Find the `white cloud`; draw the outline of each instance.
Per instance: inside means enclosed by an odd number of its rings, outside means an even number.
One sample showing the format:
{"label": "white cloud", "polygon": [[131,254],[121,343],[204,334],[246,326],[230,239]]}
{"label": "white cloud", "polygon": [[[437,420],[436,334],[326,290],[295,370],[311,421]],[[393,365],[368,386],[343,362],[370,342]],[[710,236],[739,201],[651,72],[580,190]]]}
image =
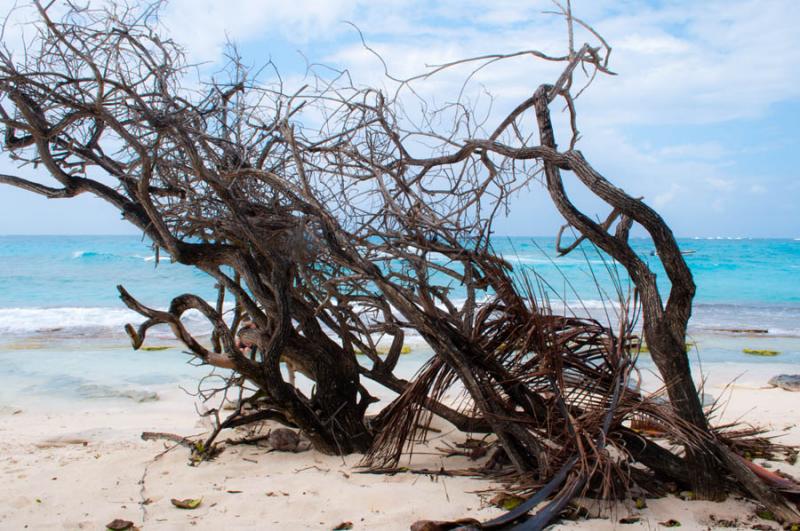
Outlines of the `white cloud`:
{"label": "white cloud", "polygon": [[[759,115],[774,102],[800,96],[800,71],[788,65],[800,63],[800,32],[796,31],[796,19],[787,15],[795,9],[794,0],[673,2],[656,5],[646,1],[574,0],[573,11],[594,25],[614,47],[611,66],[620,76],[601,78],[583,99],[584,122],[592,120],[606,124],[705,123]],[[434,2],[418,0],[371,2],[364,0],[227,0],[170,0],[160,18],[169,35],[186,46],[193,61],[218,61],[226,40],[259,45],[267,58],[271,49],[294,47],[370,77],[380,74],[380,66],[360,49],[353,29],[342,22],[349,19],[362,29],[370,45],[382,52],[392,71],[402,75],[422,71],[424,65],[473,55],[536,48],[551,53],[564,53],[566,38],[562,19],[542,12],[554,8],[548,0],[538,0],[521,5],[516,1],[441,0]],[[540,62],[518,61],[487,70],[478,80],[487,84],[494,94],[516,97],[529,91],[558,69]],[[591,36],[579,30],[576,35],[578,43]],[[0,0],[0,9],[13,5],[12,0]]]}
{"label": "white cloud", "polygon": [[[614,47],[611,66],[620,76],[600,78],[581,103],[584,124],[593,121],[605,124],[706,123],[760,115],[777,101],[800,96],[800,70],[786,66],[800,62],[800,35],[790,14],[795,7],[792,0],[754,1],[670,2],[656,6],[642,0],[625,2],[574,0],[573,10],[594,25]],[[361,28],[370,45],[383,55],[393,73],[400,76],[423,72],[425,65],[476,55],[536,48],[551,53],[564,53],[566,42],[563,20],[541,12],[554,9],[550,1],[540,0],[524,4],[509,0],[489,3],[476,0],[427,2],[420,0],[369,2],[362,0],[232,0],[223,4],[216,0],[172,0],[161,18],[170,35],[187,46],[193,60],[218,60],[226,39],[262,46],[267,57],[271,49],[293,46],[338,67],[351,68],[360,82],[371,83],[382,74],[382,66],[361,47],[353,29],[343,23],[347,19]],[[550,81],[559,68],[539,62],[521,61],[495,66],[475,78],[499,97],[526,94],[542,81]],[[457,92],[459,76],[443,76],[452,93]],[[584,31],[577,31],[578,43],[590,36]],[[447,93],[447,87],[436,85],[437,92]]]}
{"label": "white cloud", "polygon": [[653,200],[654,206],[661,208],[674,201],[676,197],[678,197],[683,190],[682,187],[675,183],[672,183],[669,189],[656,195]]}
{"label": "white cloud", "polygon": [[619,42],[614,45],[615,49],[624,53],[632,53],[652,56],[657,62],[661,58],[668,55],[680,55],[691,53],[692,49],[689,43],[676,37],[663,33],[646,35],[636,32],[622,38]]}
{"label": "white cloud", "polygon": [[658,155],[666,158],[675,159],[696,159],[717,161],[725,157],[730,155],[730,150],[725,146],[717,142],[703,142],[699,143],[672,145],[665,146],[657,150]]}
{"label": "white cloud", "polygon": [[[601,76],[578,101],[582,139],[580,147],[596,167],[631,193],[645,196],[680,226],[690,226],[688,211],[735,204],[727,201],[730,195],[766,195],[766,186],[749,182],[731,167],[740,153],[721,142],[692,142],[677,137],[667,145],[648,145],[632,132],[631,126],[679,125],[686,128],[762,117],[775,104],[800,98],[800,46],[794,0],[682,1],[655,3],[643,0],[572,0],[575,13],[595,26],[614,47],[610,66],[619,76]],[[362,47],[354,30],[341,21],[350,20],[361,28],[370,46],[381,52],[393,74],[404,76],[423,71],[426,65],[480,54],[538,48],[550,53],[563,53],[566,43],[563,20],[540,12],[554,9],[548,0],[521,3],[516,0],[481,1],[477,0],[390,0],[379,2],[360,0],[228,0],[171,0],[161,18],[165,29],[177,41],[187,46],[192,61],[218,61],[226,39],[265,51],[252,61],[261,61],[276,49],[301,49],[311,57],[351,71],[357,83],[387,86],[380,62]],[[492,117],[499,117],[543,82],[552,81],[562,66],[526,58],[496,64],[476,75],[468,96],[474,98],[483,86],[495,96]],[[443,74],[417,87],[423,95],[445,102],[456,99],[469,66]],[[784,196],[797,195],[798,185],[786,182]],[[564,115],[556,115],[556,124],[564,135]],[[299,79],[300,72],[285,72],[288,79]],[[578,31],[578,43],[587,37],[586,32]],[[11,6],[11,0],[0,0],[0,6]]]}
{"label": "white cloud", "polygon": [[724,191],[730,191],[734,189],[736,185],[732,179],[728,179],[719,177],[709,177],[704,180],[712,189]]}
{"label": "white cloud", "polygon": [[223,2],[216,0],[171,0],[162,14],[161,21],[171,37],[186,47],[191,58],[196,61],[212,61],[219,58],[227,39],[239,43],[254,40],[262,41],[268,51],[270,41],[280,39],[296,44],[304,44],[324,36],[333,30],[340,21],[350,16],[358,3],[354,0],[294,0],[290,2],[275,0],[230,0]]}

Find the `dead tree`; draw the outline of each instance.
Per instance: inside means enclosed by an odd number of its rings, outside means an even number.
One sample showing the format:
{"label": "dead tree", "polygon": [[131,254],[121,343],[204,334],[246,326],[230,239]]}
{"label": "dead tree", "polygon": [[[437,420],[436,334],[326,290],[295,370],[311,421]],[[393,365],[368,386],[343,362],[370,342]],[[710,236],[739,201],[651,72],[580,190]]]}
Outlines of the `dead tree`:
{"label": "dead tree", "polygon": [[[365,178],[340,166],[352,144],[365,142],[379,118],[369,99],[381,97],[377,92],[346,87],[319,90],[312,86],[287,95],[279,82],[264,87],[232,56],[226,81],[205,83],[192,90],[182,88],[193,68],[185,64],[179,47],[150,29],[151,8],[70,8],[61,20],[52,20],[47,7],[35,2],[41,18],[35,39],[17,56],[7,48],[2,55],[0,117],[5,129],[4,150],[23,167],[43,167],[58,185],[54,187],[16,176],[0,176],[1,182],[57,199],[90,193],[118,208],[124,218],[139,228],[168,259],[200,269],[215,279],[221,293],[214,306],[191,293],[175,298],[166,311],[145,306],[120,286],[121,301],[147,319],[137,327],[125,327],[137,349],[153,326],[165,323],[202,363],[234,371],[220,391],[255,389],[253,396],[240,396],[245,405],[219,426],[271,419],[302,429],[318,450],[330,453],[363,452],[369,448],[374,434],[363,417],[373,399],[359,381],[363,374],[401,393],[409,383],[392,375],[404,342],[403,328],[383,293],[370,285],[373,281],[413,298],[412,288],[384,276],[374,261],[376,249],[364,219],[379,216],[381,211],[364,211],[358,200]],[[336,111],[311,140],[295,128],[295,115],[316,105],[320,113]],[[180,319],[190,309],[200,311],[214,328],[211,347],[194,337]],[[283,359],[314,381],[310,397],[284,380],[280,368]],[[467,430],[476,420],[431,399],[425,407]],[[252,347],[241,350],[235,336],[244,334]],[[226,297],[234,300],[232,316],[223,312]],[[381,357],[379,339],[391,344],[387,356]],[[356,358],[360,353],[373,363],[363,367]],[[239,330],[245,316],[254,327]]]}
{"label": "dead tree", "polygon": [[[423,431],[430,414],[439,415],[465,431],[493,433],[497,438],[496,471],[522,492],[536,492],[520,509],[484,527],[502,528],[551,495],[555,498],[529,522],[532,529],[547,525],[572,497],[584,491],[612,499],[648,483],[631,464],[641,462],[656,476],[691,485],[701,497],[718,498],[725,488],[738,486],[789,522],[798,515],[770,485],[762,483],[728,445],[729,437],[709,427],[693,385],[684,348],[694,284],[667,225],[653,210],[609,183],[576,151],[577,121],[571,83],[577,69],[606,74],[609,49],[600,36],[564,9],[570,36],[569,53],[559,57],[530,51],[458,61],[435,70],[529,56],[566,65],[555,83],[542,85],[501,120],[476,122],[473,111],[461,103],[449,107],[451,127],[433,127],[442,109],[424,109],[416,120],[404,113],[399,95],[353,86],[346,71],[332,77],[309,76],[309,84],[290,93],[281,83],[256,80],[233,52],[221,80],[192,84],[179,47],[148,27],[153,12],[137,7],[126,11],[71,7],[58,22],[37,2],[40,17],[35,38],[19,56],[6,49],[0,56],[0,120],[5,130],[4,150],[23,167],[43,167],[56,183],[54,187],[17,176],[0,176],[1,182],[57,199],[89,192],[114,206],[172,260],[206,271],[220,288],[214,304],[192,294],[178,296],[165,311],[146,306],[120,286],[121,301],[147,319],[126,329],[137,349],[153,326],[165,323],[201,362],[231,371],[220,391],[238,393],[239,407],[222,420],[202,448],[209,449],[220,429],[271,419],[302,429],[317,450],[329,453],[367,452],[372,465],[392,466]],[[551,315],[545,289],[494,252],[490,240],[495,216],[507,206],[509,197],[542,175],[551,197],[570,225],[628,269],[637,295],[626,307],[642,304],[644,333],[667,386],[671,405],[658,404],[628,385],[632,366],[633,324],[623,314],[616,330],[589,318]],[[673,285],[665,305],[656,289],[655,277],[626,242],[632,222],[650,232]],[[570,172],[614,210],[606,223],[598,224],[571,203],[562,184],[562,172]],[[417,333],[435,354],[411,382],[394,373],[407,333]],[[684,457],[629,429],[632,416],[648,417],[687,449]],[[569,149],[558,151],[548,108],[558,97],[566,103],[573,130]],[[370,423],[364,415],[374,399],[361,384],[363,376],[401,394]],[[193,336],[180,319],[190,309],[199,311],[214,327],[210,342]],[[286,360],[314,382],[310,393],[285,380],[280,370]],[[600,46],[572,47],[573,25],[585,27]],[[446,390],[464,391],[466,398],[457,408],[442,399]],[[452,287],[462,285],[467,297],[458,301]],[[417,80],[402,81],[399,92]]]}
{"label": "dead tree", "polygon": [[[290,162],[292,151],[282,131],[294,108],[283,109],[285,98],[250,113],[243,100],[244,80],[204,87],[202,95],[180,89],[181,78],[187,74],[180,49],[147,28],[147,20],[130,24],[132,14],[73,8],[60,23],[51,20],[47,8],[37,4],[42,19],[36,49],[17,63],[9,52],[3,54],[2,81],[5,148],[20,162],[44,167],[60,187],[48,187],[14,176],[3,176],[2,181],[55,199],[89,192],[117,207],[125,218],[144,232],[172,260],[204,270],[237,302],[233,322],[223,319],[221,303],[214,307],[193,294],[175,298],[166,312],[146,307],[120,287],[123,302],[148,319],[136,329],[127,327],[137,349],[152,326],[165,323],[203,363],[231,369],[260,391],[258,419],[271,418],[302,428],[318,449],[331,453],[365,451],[373,439],[362,417],[372,398],[359,384],[359,369],[354,353],[331,340],[316,316],[316,305],[295,288],[301,270],[314,267],[316,250],[303,229],[306,216],[316,214],[315,207],[295,197],[274,172]],[[180,320],[188,309],[198,310],[214,325],[216,344],[213,351],[194,338]],[[316,381],[313,396],[306,396],[285,382],[280,372],[280,358],[289,358]],[[236,347],[234,337],[242,312],[256,325],[255,349],[247,354]]]}

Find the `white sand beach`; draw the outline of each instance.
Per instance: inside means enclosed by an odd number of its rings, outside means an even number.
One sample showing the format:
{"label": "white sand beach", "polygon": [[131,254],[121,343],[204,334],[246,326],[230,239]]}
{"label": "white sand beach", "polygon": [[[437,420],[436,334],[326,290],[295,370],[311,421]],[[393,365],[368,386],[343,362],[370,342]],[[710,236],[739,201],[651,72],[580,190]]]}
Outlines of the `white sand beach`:
{"label": "white sand beach", "polygon": [[[488,504],[492,494],[480,493],[497,485],[478,479],[409,474],[385,475],[363,474],[358,467],[359,456],[331,457],[312,451],[297,453],[270,452],[258,446],[232,445],[213,461],[189,467],[189,450],[165,441],[142,441],[142,431],[169,432],[189,436],[207,432],[209,426],[195,415],[193,398],[175,387],[159,388],[159,401],[139,403],[130,400],[57,402],[5,403],[0,407],[0,529],[100,529],[116,518],[128,520],[143,529],[333,529],[343,522],[352,522],[353,529],[406,529],[419,519],[443,520],[470,517],[483,521],[503,511]],[[734,522],[744,530],[756,523],[778,529],[777,524],[756,518],[754,504],[731,497],[724,503],[685,501],[672,496],[647,501],[647,508],[640,511],[630,504],[619,504],[611,515],[604,512],[601,518],[558,523],[554,528],[605,529],[658,529],[660,521],[679,520],[683,529],[714,529],[716,522]],[[727,379],[710,376],[705,391],[727,400],[721,421],[737,420],[767,427],[784,443],[800,445],[800,401],[797,394],[774,388],[759,388],[757,372],[740,365],[748,374],[747,382],[726,387],[728,375],[737,371],[735,366],[718,371]],[[426,447],[419,448],[409,463],[410,468],[447,469],[465,468],[473,464],[466,457],[444,457],[436,448],[464,440],[464,436],[439,420],[433,425],[441,430]],[[196,510],[182,510],[171,505],[170,498],[203,498]],[[775,461],[770,468],[800,477],[800,466]],[[618,520],[633,514],[642,516],[638,523],[623,526]],[[758,369],[766,377],[769,367]]]}

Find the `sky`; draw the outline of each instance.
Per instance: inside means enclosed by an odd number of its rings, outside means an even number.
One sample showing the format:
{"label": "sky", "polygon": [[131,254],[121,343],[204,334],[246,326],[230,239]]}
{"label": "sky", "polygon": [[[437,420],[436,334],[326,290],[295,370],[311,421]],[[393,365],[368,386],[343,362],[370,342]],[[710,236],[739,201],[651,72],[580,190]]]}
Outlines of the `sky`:
{"label": "sky", "polygon": [[[633,196],[641,196],[662,214],[677,235],[689,237],[800,237],[800,35],[795,0],[703,0],[572,0],[573,12],[603,35],[613,49],[609,66],[618,75],[598,77],[577,101],[581,138],[578,147],[594,167]],[[349,70],[357,84],[387,86],[383,65],[363,45],[352,23],[360,29],[368,45],[382,55],[390,73],[398,77],[424,72],[427,65],[478,55],[532,49],[561,54],[567,50],[564,20],[548,12],[555,8],[550,1],[406,0],[363,1],[353,0],[171,0],[161,15],[161,30],[185,47],[190,61],[203,64],[201,70],[209,74],[220,67],[227,41],[236,44],[247,63],[257,66],[271,59],[287,81],[302,83],[307,61]],[[4,186],[0,190],[0,234],[136,234],[114,210],[91,196],[67,200],[49,200]],[[553,81],[560,68],[528,57],[498,64],[479,73],[473,84],[494,95],[493,115],[502,120],[502,112],[530,95],[540,83]],[[562,222],[542,187],[534,185],[514,198],[508,216],[497,221],[495,233],[506,235],[553,235]],[[423,88],[439,101],[454,101],[468,71],[455,69],[436,78]],[[0,154],[0,171],[47,182],[47,176],[27,168],[19,170]],[[9,12],[12,0],[0,0],[0,12]],[[578,31],[577,44],[592,36]],[[594,214],[605,218],[606,211],[598,208]]]}

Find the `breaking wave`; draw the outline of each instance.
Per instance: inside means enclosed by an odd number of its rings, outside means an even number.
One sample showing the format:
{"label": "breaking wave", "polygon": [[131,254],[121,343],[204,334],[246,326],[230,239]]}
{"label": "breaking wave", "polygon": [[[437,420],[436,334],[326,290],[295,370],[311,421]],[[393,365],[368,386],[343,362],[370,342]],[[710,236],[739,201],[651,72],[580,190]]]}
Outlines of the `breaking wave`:
{"label": "breaking wave", "polygon": [[[143,260],[146,262],[151,262],[156,260],[156,255],[126,254],[118,254],[106,252],[92,251],[76,251],[71,254],[73,259],[94,260],[102,260],[107,261],[119,259],[122,260],[129,260],[133,259],[138,260]],[[161,258],[168,258],[166,255]]]}
{"label": "breaking wave", "polygon": [[[87,336],[104,337],[125,336],[124,325],[130,323],[135,325],[145,320],[142,316],[128,309],[103,307],[57,307],[55,308],[0,308],[0,333],[11,335],[32,335]],[[184,314],[183,322],[193,333],[200,335],[210,334],[211,327],[202,315],[193,309]],[[165,326],[153,328],[153,334],[160,337],[172,337],[172,332]]]}

